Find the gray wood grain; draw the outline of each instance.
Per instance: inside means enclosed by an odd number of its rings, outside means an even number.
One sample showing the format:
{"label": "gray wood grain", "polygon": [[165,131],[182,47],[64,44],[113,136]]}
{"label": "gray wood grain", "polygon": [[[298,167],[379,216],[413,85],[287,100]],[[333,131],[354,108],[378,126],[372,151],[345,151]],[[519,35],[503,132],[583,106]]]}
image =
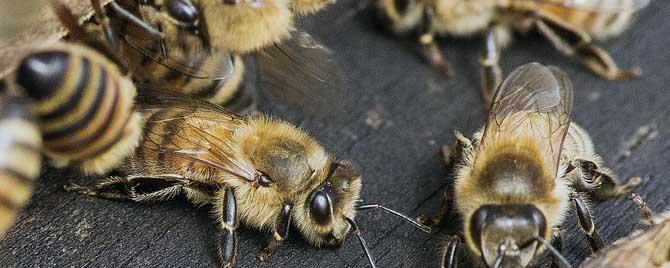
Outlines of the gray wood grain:
{"label": "gray wood grain", "polygon": [[[449,80],[431,69],[418,58],[413,41],[392,36],[374,26],[371,12],[363,12],[348,20],[337,22],[344,12],[355,5],[355,1],[342,1],[321,14],[304,19],[305,27],[333,49],[347,76],[349,92],[354,101],[352,110],[326,116],[327,120],[317,122],[287,108],[262,102],[261,110],[294,122],[307,129],[339,157],[354,160],[360,167],[365,178],[362,196],[369,202],[380,202],[413,216],[437,211],[444,188],[450,181],[438,151],[440,146],[452,140],[451,131],[457,129],[470,134],[484,122],[486,114],[479,95],[477,63],[481,40],[477,38],[458,40],[446,38],[441,41],[457,76]],[[48,170],[42,177],[33,198],[15,226],[0,244],[0,267],[215,267],[215,226],[206,208],[197,209],[186,203],[184,199],[149,205],[101,200],[66,192],[61,187],[66,181],[86,181],[67,171]],[[668,194],[670,187],[670,127],[668,123],[670,96],[666,90],[670,81],[670,50],[667,45],[670,34],[670,2],[657,0],[644,10],[634,28],[621,38],[611,41],[607,47],[622,66],[641,65],[645,75],[633,81],[611,82],[601,80],[576,63],[561,56],[538,36],[520,37],[502,56],[502,67],[508,73],[516,66],[532,61],[560,66],[570,74],[576,87],[574,119],[592,134],[600,153],[617,174],[624,178],[631,176],[650,176],[651,180],[638,189],[655,210],[670,209]],[[449,226],[430,236],[379,212],[361,212],[358,217],[361,228],[380,267],[438,267],[437,251],[446,234],[455,228]],[[262,263],[255,257],[266,241],[266,234],[244,228],[240,237],[238,267],[366,267],[366,261],[357,242],[352,236],[341,249],[317,249],[310,246],[295,232],[280,252],[268,262]],[[611,242],[638,227],[638,212],[626,198],[593,204],[598,229],[607,241]],[[567,226],[566,255],[576,265],[589,254],[588,246],[570,213]],[[626,142],[644,126],[652,126],[659,136],[635,147],[628,157],[621,157]]]}

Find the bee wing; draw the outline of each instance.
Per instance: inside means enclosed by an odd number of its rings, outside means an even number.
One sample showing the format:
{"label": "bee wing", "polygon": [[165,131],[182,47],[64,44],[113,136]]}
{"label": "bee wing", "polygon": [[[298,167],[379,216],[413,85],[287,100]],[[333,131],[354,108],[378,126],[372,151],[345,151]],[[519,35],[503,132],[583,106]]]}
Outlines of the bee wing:
{"label": "bee wing", "polygon": [[[290,39],[283,41],[261,51],[257,55],[257,62],[260,79],[260,86],[276,100],[289,106],[301,109],[306,113],[317,116],[331,113],[336,108],[342,108],[342,105],[350,104],[344,91],[344,77],[331,51],[307,33],[300,31],[294,31]],[[337,99],[337,104],[333,103]]]}
{"label": "bee wing", "polygon": [[495,93],[482,140],[482,146],[494,141],[501,135],[508,137],[529,137],[539,141],[540,148],[547,148],[547,152],[552,158],[557,167],[560,156],[562,144],[569,128],[573,102],[573,87],[566,73],[553,66],[546,67],[537,63],[529,63],[518,68],[508,76]]}
{"label": "bee wing", "polygon": [[633,234],[619,240],[601,252],[586,260],[580,267],[585,268],[618,268],[641,267],[657,268],[666,267],[669,263],[668,258],[670,254],[670,222],[666,222],[660,225],[656,225],[643,232]]}
{"label": "bee wing", "polygon": [[[242,180],[253,181],[258,173],[248,160],[240,158],[236,148],[225,138],[220,136],[222,130],[227,130],[231,133],[245,122],[245,118],[214,104],[181,94],[168,91],[159,91],[143,88],[139,93],[136,99],[138,109],[143,112],[152,114],[146,122],[147,126],[151,125],[151,128],[145,128],[145,149],[156,151],[163,155],[169,155],[202,164],[214,170],[225,172],[235,176]],[[150,131],[159,129],[161,133]]]}
{"label": "bee wing", "polygon": [[[548,4],[563,8],[608,13],[629,12],[634,12],[644,8],[649,4],[650,0],[530,0],[544,4]],[[524,2],[529,0],[520,0]]]}
{"label": "bee wing", "polygon": [[185,48],[179,48],[177,51],[171,50],[166,58],[160,50],[158,41],[156,45],[146,45],[140,38],[125,34],[124,39],[129,46],[153,61],[162,65],[170,69],[191,77],[201,79],[205,79],[220,80],[228,78],[233,72],[232,56],[227,51],[215,51],[202,47],[199,41],[188,42],[189,46]]}

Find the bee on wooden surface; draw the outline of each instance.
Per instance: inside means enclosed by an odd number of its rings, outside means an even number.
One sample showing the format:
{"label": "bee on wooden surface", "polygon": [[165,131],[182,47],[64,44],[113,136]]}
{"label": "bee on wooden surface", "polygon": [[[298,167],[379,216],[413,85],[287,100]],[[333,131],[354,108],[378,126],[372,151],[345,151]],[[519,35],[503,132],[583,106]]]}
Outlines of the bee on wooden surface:
{"label": "bee on wooden surface", "polygon": [[18,213],[31,196],[34,182],[40,173],[41,163],[41,136],[33,115],[29,110],[28,102],[25,98],[6,93],[5,84],[0,84],[0,152],[0,197],[0,238],[13,223]]}
{"label": "bee on wooden surface", "polygon": [[418,30],[423,54],[431,65],[448,74],[449,70],[448,63],[435,42],[435,36],[440,33],[455,36],[468,36],[485,33],[484,55],[480,62],[482,69],[482,94],[488,104],[491,100],[491,93],[495,90],[502,79],[502,73],[499,65],[500,49],[508,45],[512,38],[512,31],[516,30],[524,33],[536,28],[562,54],[580,60],[585,66],[598,75],[608,80],[629,79],[640,74],[639,68],[621,70],[607,52],[595,44],[593,39],[601,40],[619,35],[631,24],[634,13],[647,5],[649,0],[588,0],[582,1],[562,0],[384,0],[378,0],[377,5],[380,16],[388,22],[390,30],[398,34],[402,34]]}
{"label": "bee on wooden surface", "polygon": [[632,194],[632,198],[641,211],[643,220],[649,227],[645,231],[639,230],[634,232],[628,236],[618,240],[598,254],[589,258],[582,263],[580,267],[585,268],[623,268],[636,267],[641,268],[666,267],[670,267],[670,214],[657,214],[652,211],[638,194]]}
{"label": "bee on wooden surface", "polygon": [[[143,140],[138,148],[120,168],[125,177],[110,177],[91,187],[68,185],[66,189],[97,197],[140,202],[162,201],[183,193],[194,205],[210,204],[220,230],[218,254],[223,267],[234,266],[236,251],[236,233],[239,224],[272,233],[268,245],[259,253],[260,260],[267,260],[288,237],[289,226],[294,225],[310,244],[317,246],[341,246],[348,233],[353,229],[367,253],[367,248],[353,220],[358,210],[378,208],[407,220],[427,232],[426,227],[398,213],[377,205],[357,205],[362,184],[360,175],[351,162],[338,160],[307,134],[291,124],[264,116],[243,117],[210,103],[175,93],[170,94],[141,90],[137,99],[145,116]],[[373,259],[367,254],[373,266]]]}
{"label": "bee on wooden surface", "polygon": [[520,67],[511,74],[497,90],[485,127],[470,139],[457,132],[455,145],[445,151],[445,155],[454,169],[455,178],[453,192],[446,194],[440,218],[419,217],[423,223],[436,224],[444,220],[455,205],[455,210],[463,222],[462,236],[456,235],[449,239],[443,258],[443,267],[455,267],[456,251],[462,238],[473,255],[478,257],[489,267],[526,267],[532,260],[546,249],[550,250],[560,263],[567,264],[557,250],[561,245],[552,246],[546,241],[560,242],[560,228],[571,204],[576,210],[579,224],[587,236],[591,248],[594,252],[603,246],[586,203],[582,199],[582,194],[590,194],[602,198],[612,197],[625,193],[641,182],[637,179],[622,185],[595,155],[592,142],[585,131],[570,120],[573,98],[572,85],[566,73],[555,67],[532,63]]}
{"label": "bee on wooden surface", "polygon": [[10,89],[24,92],[31,100],[30,110],[36,117],[43,140],[44,153],[53,160],[53,164],[58,167],[73,166],[87,173],[105,173],[121,162],[138,144],[141,134],[142,119],[139,113],[133,111],[133,100],[137,90],[128,75],[128,70],[106,45],[93,37],[77,24],[76,17],[63,6],[58,4],[55,8],[62,22],[68,29],[70,34],[74,35],[86,45],[71,43],[51,44],[45,47],[36,47],[27,52],[19,61],[15,70],[4,79]]}

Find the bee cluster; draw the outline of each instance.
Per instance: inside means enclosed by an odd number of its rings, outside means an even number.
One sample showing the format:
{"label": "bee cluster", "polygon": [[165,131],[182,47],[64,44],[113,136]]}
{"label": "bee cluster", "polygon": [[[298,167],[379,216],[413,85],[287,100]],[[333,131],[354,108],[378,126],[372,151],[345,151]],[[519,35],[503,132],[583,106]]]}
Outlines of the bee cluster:
{"label": "bee cluster", "polygon": [[[376,209],[395,216],[428,233],[455,215],[462,221],[459,231],[448,237],[440,255],[441,267],[457,267],[461,245],[476,264],[492,268],[533,266],[547,251],[557,267],[571,267],[562,254],[563,227],[572,210],[594,254],[580,267],[666,267],[670,265],[670,222],[667,215],[654,213],[637,193],[630,195],[651,228],[633,234],[607,247],[601,238],[588,202],[627,195],[642,182],[638,176],[622,183],[599,156],[587,131],[573,121],[573,85],[568,75],[557,67],[531,63],[519,67],[505,78],[499,65],[500,50],[511,42],[512,32],[536,30],[560,52],[580,61],[593,72],[608,80],[629,79],[640,75],[640,68],[620,69],[610,55],[593,41],[620,35],[631,23],[635,13],[649,3],[645,0],[570,1],[566,0],[375,0],[377,15],[394,34],[416,34],[424,57],[434,67],[449,75],[450,66],[436,44],[436,36],[444,34],[459,36],[482,34],[486,43],[481,62],[481,94],[490,110],[484,126],[470,137],[455,131],[453,144],[443,147],[443,155],[455,179],[445,194],[440,214],[413,219],[379,204],[363,204],[361,197],[363,178],[352,161],[337,158],[315,139],[293,124],[255,112],[258,86],[247,77],[250,70],[258,73],[262,81],[275,87],[268,90],[294,107],[307,110],[305,96],[337,94],[343,78],[330,50],[295,25],[295,18],[312,14],[335,2],[330,0],[52,0],[48,5],[35,0],[34,7],[50,6],[49,12],[34,10],[30,17],[41,25],[18,23],[2,29],[0,87],[0,227],[0,237],[7,231],[31,195],[44,160],[56,168],[70,168],[84,174],[107,177],[89,185],[67,184],[64,190],[99,198],[133,202],[159,202],[182,195],[194,206],[209,206],[218,228],[217,250],[220,267],[235,267],[239,225],[271,233],[258,257],[264,262],[278,251],[293,227],[314,247],[341,247],[349,233],[356,235],[371,267],[377,266],[355,220],[358,211]],[[247,55],[256,58],[254,69],[248,66]],[[312,106],[328,106],[312,97]]]}

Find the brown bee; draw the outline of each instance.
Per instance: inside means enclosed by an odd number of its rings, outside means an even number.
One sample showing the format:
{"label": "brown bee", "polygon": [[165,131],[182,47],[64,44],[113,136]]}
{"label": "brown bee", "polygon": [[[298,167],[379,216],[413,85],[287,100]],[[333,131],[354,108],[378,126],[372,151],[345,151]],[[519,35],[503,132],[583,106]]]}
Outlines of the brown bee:
{"label": "brown bee", "polygon": [[121,167],[124,177],[110,177],[91,187],[68,185],[66,189],[97,197],[140,202],[162,201],[183,193],[194,205],[211,204],[221,232],[218,240],[220,261],[223,267],[232,267],[235,261],[238,224],[272,233],[269,243],[260,253],[260,259],[265,260],[275,253],[288,236],[289,226],[294,225],[310,244],[317,246],[341,246],[352,227],[368,253],[364,241],[360,235],[353,220],[357,210],[379,208],[409,221],[426,232],[426,227],[398,213],[377,205],[358,205],[362,179],[351,162],[338,160],[324,149],[318,142],[304,132],[291,124],[264,116],[244,117],[227,111],[217,105],[176,94],[157,93],[142,89],[138,99],[145,118],[143,140],[138,148]]}
{"label": "brown bee", "polygon": [[598,254],[591,257],[583,262],[580,267],[585,268],[621,268],[636,267],[640,268],[665,267],[670,267],[670,214],[657,214],[652,211],[638,194],[632,194],[632,199],[641,210],[643,221],[651,227],[644,231],[639,230],[634,232],[630,235],[615,242]]}
{"label": "brown bee", "polygon": [[605,50],[594,44],[593,39],[601,40],[619,35],[631,24],[634,13],[648,4],[649,0],[585,0],[581,1],[569,0],[400,0],[378,0],[377,5],[381,17],[388,21],[389,27],[394,33],[402,34],[418,30],[420,35],[419,39],[424,57],[435,67],[446,73],[450,72],[448,64],[434,40],[436,34],[446,34],[459,37],[485,33],[485,44],[484,55],[480,62],[482,69],[482,93],[488,104],[491,100],[491,94],[503,78],[498,62],[500,57],[500,49],[508,45],[512,38],[512,31],[516,30],[524,33],[536,28],[559,52],[579,60],[588,68],[598,75],[609,80],[627,79],[640,75],[639,67],[622,71]]}
{"label": "brown bee", "polygon": [[[102,174],[112,169],[136,147],[140,138],[142,121],[139,113],[133,112],[133,100],[136,93],[136,89],[121,61],[102,43],[93,38],[77,25],[76,18],[73,14],[67,12],[67,8],[58,4],[56,10],[60,18],[71,34],[77,37],[89,46],[71,43],[60,43],[31,49],[19,61],[15,70],[4,79],[8,87],[16,91],[24,91],[31,100],[30,110],[36,116],[41,134],[44,141],[44,153],[53,160],[56,167],[73,166],[87,173]],[[101,50],[89,48],[90,45]]]}
{"label": "brown bee", "polygon": [[0,238],[13,223],[16,216],[32,194],[33,183],[40,173],[41,157],[40,153],[41,145],[41,136],[34,117],[29,110],[29,103],[27,99],[7,92],[3,83],[0,87],[0,152],[0,207]]}
{"label": "brown bee", "polygon": [[433,219],[420,216],[420,221],[431,224],[440,223],[450,212],[454,203],[457,214],[463,219],[463,237],[456,235],[451,237],[444,252],[443,267],[455,267],[456,250],[462,238],[472,254],[481,259],[489,267],[525,267],[548,247],[560,263],[567,263],[548,242],[556,235],[554,242],[560,243],[560,233],[558,229],[562,224],[572,202],[577,214],[579,223],[587,236],[592,250],[596,251],[603,246],[586,203],[581,198],[583,192],[603,198],[621,195],[640,183],[637,178],[622,186],[595,154],[592,143],[586,132],[570,120],[573,99],[572,86],[567,74],[555,67],[532,63],[517,68],[502,84],[496,92],[486,126],[469,139],[457,132],[455,144],[444,152],[453,167],[455,176],[453,193],[446,193],[441,218]]}

